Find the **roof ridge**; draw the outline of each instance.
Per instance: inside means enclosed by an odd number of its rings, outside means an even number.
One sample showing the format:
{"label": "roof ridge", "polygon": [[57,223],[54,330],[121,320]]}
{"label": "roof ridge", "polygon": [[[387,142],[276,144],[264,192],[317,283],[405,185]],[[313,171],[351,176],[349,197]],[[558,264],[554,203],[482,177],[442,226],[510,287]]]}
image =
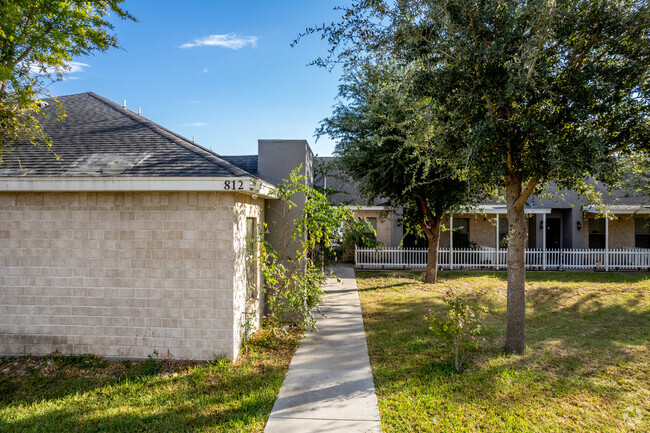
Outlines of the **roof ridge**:
{"label": "roof ridge", "polygon": [[87,94],[130,118],[132,120],[148,128],[162,136],[169,139],[176,144],[192,152],[213,164],[228,171],[236,176],[249,176],[256,177],[242,169],[224,160],[218,155],[199,145],[190,141],[186,138],[179,135],[146,118],[136,114],[124,108],[104,97],[93,92],[87,92]]}

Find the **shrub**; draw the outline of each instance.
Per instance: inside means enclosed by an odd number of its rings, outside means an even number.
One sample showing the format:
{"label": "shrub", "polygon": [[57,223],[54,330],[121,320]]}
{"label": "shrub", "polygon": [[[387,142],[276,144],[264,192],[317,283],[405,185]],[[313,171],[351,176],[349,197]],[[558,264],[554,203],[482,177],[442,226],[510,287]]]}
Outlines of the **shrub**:
{"label": "shrub", "polygon": [[[293,322],[303,331],[309,327],[315,329],[316,322],[314,312],[320,305],[324,293],[320,287],[326,275],[322,263],[315,264],[313,260],[315,250],[328,251],[340,241],[341,233],[359,233],[374,230],[365,219],[357,219],[349,207],[332,205],[323,194],[305,184],[303,175],[299,174],[301,165],[290,173],[290,179],[280,183],[274,193],[285,205],[281,221],[284,226],[274,228],[284,235],[275,247],[264,240],[268,229],[265,224],[260,228],[258,238],[250,240],[259,247],[250,249],[252,255],[259,254],[258,259],[265,283],[264,290],[264,297],[266,301],[264,320],[266,326],[279,329],[285,322]],[[288,211],[296,206],[293,198],[303,196],[304,205],[299,217],[293,220],[289,217]],[[257,259],[249,256],[249,260]]]}
{"label": "shrub", "polygon": [[[477,299],[470,300],[465,296],[458,295],[451,288],[442,298],[449,310],[445,312],[428,310],[428,314],[423,317],[429,324],[429,329],[436,335],[441,336],[451,343],[452,343],[455,351],[455,371],[460,371],[459,349],[466,340],[475,346],[479,345],[477,337],[481,330],[480,320],[482,315],[488,312],[487,308],[479,303]],[[484,336],[481,340],[485,341]]]}

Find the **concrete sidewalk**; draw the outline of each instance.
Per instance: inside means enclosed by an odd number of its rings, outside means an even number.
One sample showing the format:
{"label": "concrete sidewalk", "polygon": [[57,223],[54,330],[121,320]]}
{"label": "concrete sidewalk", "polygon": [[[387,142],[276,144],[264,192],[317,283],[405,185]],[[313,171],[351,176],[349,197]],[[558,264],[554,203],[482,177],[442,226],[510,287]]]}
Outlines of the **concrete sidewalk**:
{"label": "concrete sidewalk", "polygon": [[321,308],[326,317],[318,316],[317,321],[318,333],[308,332],[293,358],[265,429],[265,433],[326,432],[380,432],[381,428],[376,396],[369,361],[359,301],[353,267],[334,267],[334,272],[343,282],[339,283],[334,279],[329,279],[324,286],[326,295]]}

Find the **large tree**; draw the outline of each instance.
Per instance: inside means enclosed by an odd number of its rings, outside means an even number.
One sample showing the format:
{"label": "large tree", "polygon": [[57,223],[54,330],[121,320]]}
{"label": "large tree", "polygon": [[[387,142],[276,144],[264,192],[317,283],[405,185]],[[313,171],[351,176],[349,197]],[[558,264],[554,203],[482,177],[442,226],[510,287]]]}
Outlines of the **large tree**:
{"label": "large tree", "polygon": [[428,137],[432,122],[427,118],[427,110],[421,110],[419,104],[404,95],[400,88],[402,70],[393,64],[365,65],[347,73],[339,93],[342,102],[338,104],[332,116],[322,122],[319,134],[327,134],[338,142],[334,151],[338,156],[335,164],[358,183],[359,192],[369,200],[388,199],[390,209],[401,217],[401,222],[407,233],[426,236],[428,247],[425,283],[437,283],[439,241],[443,220],[449,213],[476,204],[487,195],[485,185],[475,182],[476,173],[468,173],[461,157],[453,160],[433,143],[422,144]]}
{"label": "large tree", "polygon": [[410,97],[427,104],[436,123],[448,126],[432,130],[437,146],[446,146],[471,155],[467,163],[491,175],[491,183],[505,188],[509,228],[506,350],[518,353],[525,351],[525,278],[524,251],[528,235],[524,207],[530,195],[552,180],[561,187],[579,190],[586,188],[585,180],[590,176],[611,184],[618,177],[616,160],[625,152],[647,152],[650,133],[650,16],[647,0],[504,0],[482,1],[460,0],[357,0],[344,11],[342,21],[311,29],[306,33],[321,32],[331,45],[329,56],[316,60],[319,65],[344,64],[346,69],[380,61],[388,55],[397,59],[410,73],[406,79]]}
{"label": "large tree", "polygon": [[122,19],[136,20],[120,6],[125,0],[94,0],[89,1],[75,0],[3,0],[0,4],[0,159],[6,147],[20,141],[48,142],[37,120],[40,109],[40,99],[50,94],[46,87],[53,81],[60,80],[70,68],[70,62],[75,56],[86,55],[96,51],[104,51],[112,47],[118,47],[116,36],[112,33],[113,27],[108,17],[112,13]]}

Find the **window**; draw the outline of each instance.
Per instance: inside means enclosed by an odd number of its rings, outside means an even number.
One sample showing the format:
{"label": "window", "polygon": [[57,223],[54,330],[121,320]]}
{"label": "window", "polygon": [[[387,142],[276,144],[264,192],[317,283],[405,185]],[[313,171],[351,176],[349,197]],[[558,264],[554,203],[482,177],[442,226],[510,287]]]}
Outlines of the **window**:
{"label": "window", "polygon": [[256,247],[257,233],[257,227],[256,218],[247,218],[246,221],[246,295],[246,301],[257,298],[257,251]]}
{"label": "window", "polygon": [[650,219],[635,219],[635,248],[650,248]]}
{"label": "window", "polygon": [[374,230],[374,232],[368,230],[363,233],[363,237],[360,241],[360,247],[371,245],[376,242],[377,218],[375,217],[368,217],[364,219],[366,219],[370,225]]}
{"label": "window", "polygon": [[469,218],[453,218],[453,248],[471,248],[469,237]]}
{"label": "window", "polygon": [[605,219],[590,219],[588,224],[589,236],[589,249],[605,249]]}
{"label": "window", "polygon": [[508,248],[508,237],[509,231],[508,220],[505,218],[499,218],[499,228],[498,226],[499,233],[498,237],[499,241],[499,248]]}

